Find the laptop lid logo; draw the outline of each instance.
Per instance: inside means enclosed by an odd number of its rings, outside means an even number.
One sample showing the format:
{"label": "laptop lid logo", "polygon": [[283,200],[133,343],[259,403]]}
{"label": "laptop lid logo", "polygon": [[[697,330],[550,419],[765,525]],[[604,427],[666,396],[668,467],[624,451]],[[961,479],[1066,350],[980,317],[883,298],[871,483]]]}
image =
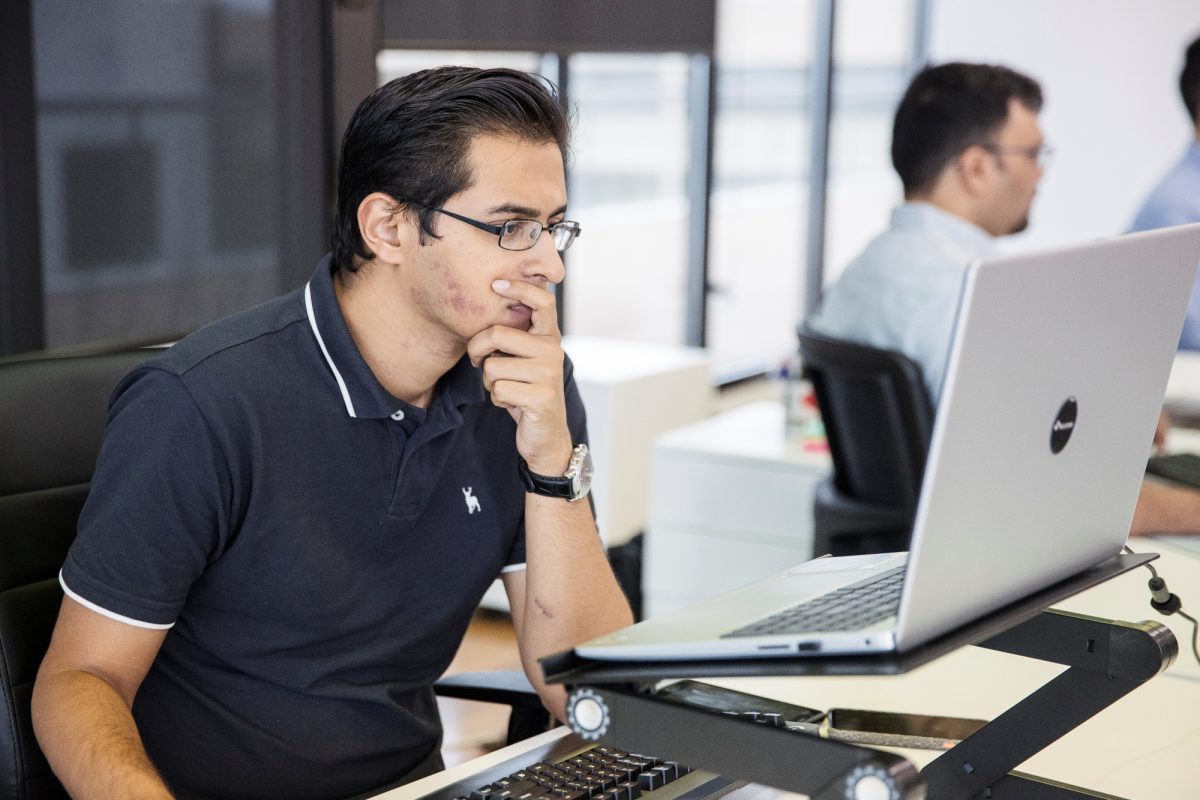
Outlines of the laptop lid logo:
{"label": "laptop lid logo", "polygon": [[1052,426],[1050,437],[1050,448],[1052,453],[1056,454],[1063,450],[1070,438],[1075,427],[1077,416],[1077,400],[1073,397],[1069,397],[1062,405]]}

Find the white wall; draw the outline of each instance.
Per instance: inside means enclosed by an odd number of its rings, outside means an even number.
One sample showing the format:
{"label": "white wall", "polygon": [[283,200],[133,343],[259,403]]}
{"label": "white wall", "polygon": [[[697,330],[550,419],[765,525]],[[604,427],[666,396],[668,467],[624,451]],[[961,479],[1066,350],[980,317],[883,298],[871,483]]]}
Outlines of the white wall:
{"label": "white wall", "polygon": [[1029,231],[1010,240],[1013,249],[1113,235],[1125,231],[1146,193],[1183,151],[1193,132],[1178,93],[1177,82],[1185,45],[1200,33],[1200,1],[1186,0],[933,0],[929,57],[935,62],[954,60],[1001,63],[1031,75],[1041,83],[1046,101],[1040,122],[1057,153],[1036,198]]}

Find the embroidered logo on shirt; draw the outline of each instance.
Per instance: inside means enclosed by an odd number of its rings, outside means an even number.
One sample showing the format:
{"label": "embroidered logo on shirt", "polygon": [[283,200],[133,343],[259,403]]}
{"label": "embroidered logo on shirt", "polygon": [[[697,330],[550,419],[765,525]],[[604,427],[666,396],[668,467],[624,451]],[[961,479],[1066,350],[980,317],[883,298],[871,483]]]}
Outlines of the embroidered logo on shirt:
{"label": "embroidered logo on shirt", "polygon": [[472,487],[462,487],[461,491],[462,491],[469,514],[473,514],[478,511],[482,511],[479,499],[472,494]]}

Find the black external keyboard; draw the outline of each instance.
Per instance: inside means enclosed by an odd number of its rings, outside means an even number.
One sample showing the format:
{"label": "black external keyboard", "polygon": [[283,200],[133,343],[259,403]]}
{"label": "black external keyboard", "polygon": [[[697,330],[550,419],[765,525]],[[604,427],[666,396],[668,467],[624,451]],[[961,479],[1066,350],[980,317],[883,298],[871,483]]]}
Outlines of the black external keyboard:
{"label": "black external keyboard", "polygon": [[[562,739],[439,790],[422,796],[421,800],[592,800],[700,800],[724,795],[745,782],[648,756],[630,753],[605,745],[588,743],[573,734],[567,734]],[[530,763],[529,758],[541,758]]]}
{"label": "black external keyboard", "polygon": [[817,631],[842,631],[859,629],[883,620],[895,613],[898,607],[906,568],[902,566],[884,572],[866,581],[850,585],[798,604],[725,634],[722,638],[785,634],[798,634]]}
{"label": "black external keyboard", "polygon": [[[574,734],[566,733],[559,739],[537,746],[424,796],[420,800],[673,800],[702,800],[720,797],[744,785],[744,781],[701,770],[693,770],[674,761],[628,752],[603,744],[586,742]],[[656,693],[664,701],[684,704],[715,713],[738,716],[755,723],[795,729],[821,720],[823,713],[810,708],[763,698],[700,682],[685,680],[661,687]]]}
{"label": "black external keyboard", "polygon": [[561,762],[542,761],[475,789],[462,800],[534,800],[539,797],[554,800],[587,800],[594,797],[603,800],[634,800],[647,791],[658,789],[691,772],[691,768],[639,754],[633,754],[600,744]]}

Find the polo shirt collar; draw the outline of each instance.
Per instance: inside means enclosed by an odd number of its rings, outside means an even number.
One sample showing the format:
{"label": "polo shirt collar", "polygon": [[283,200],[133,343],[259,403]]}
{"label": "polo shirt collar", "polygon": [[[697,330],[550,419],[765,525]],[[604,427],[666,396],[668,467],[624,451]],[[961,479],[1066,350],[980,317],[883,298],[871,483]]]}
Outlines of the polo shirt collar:
{"label": "polo shirt collar", "polygon": [[[349,417],[376,419],[414,414],[421,419],[425,412],[392,396],[378,381],[353,341],[338,303],[333,284],[334,268],[331,255],[326,255],[319,263],[303,292],[307,318],[315,339],[336,383]],[[486,400],[481,372],[470,364],[465,354],[439,381],[432,407],[451,408]]]}
{"label": "polo shirt collar", "polygon": [[965,251],[975,256],[986,256],[996,252],[995,237],[977,225],[928,202],[906,202],[892,211],[892,227],[898,229],[934,231],[944,238],[954,242]]}

